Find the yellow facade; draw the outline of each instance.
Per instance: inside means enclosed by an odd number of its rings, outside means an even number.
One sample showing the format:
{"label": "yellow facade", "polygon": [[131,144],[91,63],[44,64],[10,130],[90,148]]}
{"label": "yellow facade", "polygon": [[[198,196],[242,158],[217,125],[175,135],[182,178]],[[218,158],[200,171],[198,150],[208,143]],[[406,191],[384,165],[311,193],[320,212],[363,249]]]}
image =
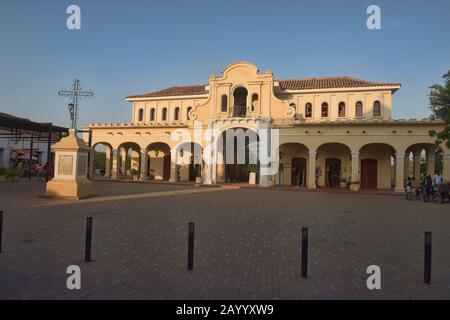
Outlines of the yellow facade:
{"label": "yellow facade", "polygon": [[[426,155],[428,173],[434,174],[434,154],[437,147],[428,133],[429,129],[441,130],[443,122],[427,120],[392,120],[392,96],[401,85],[393,83],[378,83],[346,77],[275,80],[271,71],[259,73],[257,67],[247,62],[236,62],[226,67],[220,76],[212,75],[207,85],[197,86],[175,87],[153,93],[126,97],[132,108],[132,118],[130,123],[114,124],[90,124],[92,145],[104,144],[106,148],[106,169],[103,177],[114,179],[124,178],[166,180],[173,182],[193,179],[193,174],[201,176],[203,183],[212,184],[226,182],[228,173],[237,170],[219,163],[210,164],[199,161],[200,170],[193,173],[193,164],[175,165],[186,145],[174,138],[174,132],[179,131],[191,134],[203,157],[208,156],[215,158],[224,156],[215,149],[216,138],[229,128],[243,128],[253,131],[261,138],[261,130],[276,132],[279,142],[272,150],[275,155],[271,164],[278,169],[276,173],[265,175],[260,172],[258,181],[261,186],[284,185],[297,185],[312,188],[319,186],[340,186],[342,181],[352,182],[351,187],[355,191],[362,187],[385,189],[393,188],[403,192],[405,177],[418,175],[420,155]],[[443,166],[443,178],[450,181],[450,151],[441,145],[444,157]],[[194,137],[194,132],[203,131],[214,129],[214,137]]]}

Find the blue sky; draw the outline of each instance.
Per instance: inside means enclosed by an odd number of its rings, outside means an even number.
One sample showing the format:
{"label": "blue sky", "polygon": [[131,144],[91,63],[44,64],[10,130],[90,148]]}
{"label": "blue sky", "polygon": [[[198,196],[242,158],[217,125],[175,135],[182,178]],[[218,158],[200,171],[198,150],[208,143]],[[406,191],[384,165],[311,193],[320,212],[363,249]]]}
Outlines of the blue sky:
{"label": "blue sky", "polygon": [[[402,83],[402,87],[394,96],[394,118],[421,118],[429,115],[427,108],[429,85],[441,81],[442,75],[450,69],[450,0],[370,1],[359,0],[321,1],[214,0],[202,1],[125,1],[46,1],[0,0],[0,111],[44,122],[48,121],[68,126],[67,98],[58,97],[57,90],[69,88],[74,78],[79,77],[84,88],[95,92],[95,98],[82,100],[79,123],[130,121],[131,110],[124,96],[148,92],[169,86],[207,83],[210,74],[219,74],[226,65],[237,60],[245,60],[256,64],[261,71],[272,70],[276,79],[303,77],[347,75],[374,81]],[[373,31],[366,28],[366,9],[371,4],[380,5],[382,17],[382,29]],[[66,28],[66,8],[72,4],[80,5],[82,29],[71,31]]]}

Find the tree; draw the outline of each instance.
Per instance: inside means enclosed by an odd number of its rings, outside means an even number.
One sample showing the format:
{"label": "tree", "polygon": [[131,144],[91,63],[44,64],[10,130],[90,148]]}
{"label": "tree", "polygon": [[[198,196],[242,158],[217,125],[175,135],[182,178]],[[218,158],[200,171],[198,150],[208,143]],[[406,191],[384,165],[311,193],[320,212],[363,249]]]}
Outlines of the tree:
{"label": "tree", "polygon": [[106,157],[106,153],[104,152],[95,151],[94,154],[94,167],[95,169],[99,169],[102,171],[100,172],[105,172]]}
{"label": "tree", "polygon": [[444,143],[450,149],[450,69],[443,77],[444,81],[444,85],[438,84],[434,84],[430,87],[429,102],[430,103],[429,108],[432,113],[431,119],[440,119],[445,122],[445,126],[443,130],[439,132],[432,130],[429,131],[430,136],[436,138],[436,144],[440,144]]}

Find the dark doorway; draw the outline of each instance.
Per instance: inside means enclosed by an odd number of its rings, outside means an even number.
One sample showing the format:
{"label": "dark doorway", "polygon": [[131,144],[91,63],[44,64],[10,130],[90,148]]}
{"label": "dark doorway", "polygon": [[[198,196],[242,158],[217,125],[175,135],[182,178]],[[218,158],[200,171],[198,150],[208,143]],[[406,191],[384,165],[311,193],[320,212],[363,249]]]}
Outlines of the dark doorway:
{"label": "dark doorway", "polygon": [[234,90],[233,95],[234,100],[233,109],[233,117],[244,117],[246,116],[247,108],[247,98],[248,92],[246,88],[242,87],[239,87]]}
{"label": "dark doorway", "polygon": [[[250,163],[251,152],[256,152],[256,157],[257,157],[257,147],[255,151],[250,145],[250,137],[245,137],[245,163],[238,163],[238,150],[242,150],[242,146],[238,146],[238,140],[235,136],[234,140],[234,153],[232,156],[232,163],[225,163],[225,182],[249,182],[250,172],[255,172],[258,181],[259,169],[259,162],[255,163]],[[232,149],[228,150],[225,142],[227,141],[227,133],[223,132],[224,149],[223,158],[226,161],[228,153],[233,151]],[[234,130],[242,129],[246,134],[251,129],[244,128],[237,128]],[[252,157],[254,160],[255,155],[252,153]],[[257,135],[256,138],[259,142],[259,138]]]}
{"label": "dark doorway", "polygon": [[306,159],[304,158],[292,158],[291,169],[291,185],[296,186],[304,186],[306,181]]}
{"label": "dark doorway", "polygon": [[201,165],[195,163],[195,158],[192,154],[189,166],[189,181],[195,181],[197,177],[201,177]]}
{"label": "dark doorway", "polygon": [[332,187],[336,187],[339,186],[340,180],[341,165],[341,161],[340,159],[332,158],[327,158],[326,161],[325,166],[326,170],[325,175],[325,180],[326,186]]}
{"label": "dark doorway", "polygon": [[169,155],[165,155],[164,158],[163,179],[163,180],[168,181],[170,178],[171,159],[171,156]]}
{"label": "dark doorway", "polygon": [[365,159],[361,160],[361,188],[370,189],[376,189],[377,187],[377,160],[373,159]]}

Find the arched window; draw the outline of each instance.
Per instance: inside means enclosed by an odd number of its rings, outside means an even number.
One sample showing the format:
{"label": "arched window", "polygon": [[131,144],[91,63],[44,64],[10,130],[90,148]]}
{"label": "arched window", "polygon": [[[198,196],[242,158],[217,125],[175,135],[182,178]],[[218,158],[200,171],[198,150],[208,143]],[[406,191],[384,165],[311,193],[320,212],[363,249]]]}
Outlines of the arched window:
{"label": "arched window", "polygon": [[238,87],[234,90],[233,95],[234,100],[233,111],[233,117],[244,117],[246,116],[247,108],[247,98],[248,92],[246,88],[242,87]]}
{"label": "arched window", "polygon": [[329,115],[329,110],[328,103],[324,102],[323,104],[322,102],[321,112],[321,116],[324,117],[328,117]]}
{"label": "arched window", "polygon": [[373,116],[376,117],[380,117],[381,115],[381,106],[379,101],[375,101],[373,104]]}
{"label": "arched window", "polygon": [[167,109],[165,106],[162,110],[162,121],[167,121]]}
{"label": "arched window", "polygon": [[150,113],[150,121],[155,121],[155,108],[151,108]]}
{"label": "arched window", "polygon": [[305,108],[305,118],[309,118],[312,117],[312,104],[310,103],[306,103]]}
{"label": "arched window", "polygon": [[361,101],[357,101],[359,102],[356,102],[355,109],[355,116],[358,117],[363,117],[363,105]]}
{"label": "arched window", "polygon": [[345,117],[346,115],[346,106],[344,102],[340,102],[338,106],[338,116],[341,117]]}
{"label": "arched window", "polygon": [[176,107],[174,111],[174,121],[178,121],[180,117],[179,118],[180,112],[180,108],[178,107]]}
{"label": "arched window", "polygon": [[228,96],[224,94],[224,95],[221,96],[221,112],[227,112],[228,106]]}
{"label": "arched window", "polygon": [[138,115],[138,121],[141,121],[139,122],[143,121],[144,114],[144,110],[141,108],[140,110],[139,108]]}
{"label": "arched window", "polygon": [[190,119],[189,113],[191,112],[192,108],[190,105],[187,109],[186,118],[187,120],[191,120]]}
{"label": "arched window", "polygon": [[253,112],[257,109],[259,100],[259,97],[257,93],[255,93],[252,95],[251,106],[251,112]]}

